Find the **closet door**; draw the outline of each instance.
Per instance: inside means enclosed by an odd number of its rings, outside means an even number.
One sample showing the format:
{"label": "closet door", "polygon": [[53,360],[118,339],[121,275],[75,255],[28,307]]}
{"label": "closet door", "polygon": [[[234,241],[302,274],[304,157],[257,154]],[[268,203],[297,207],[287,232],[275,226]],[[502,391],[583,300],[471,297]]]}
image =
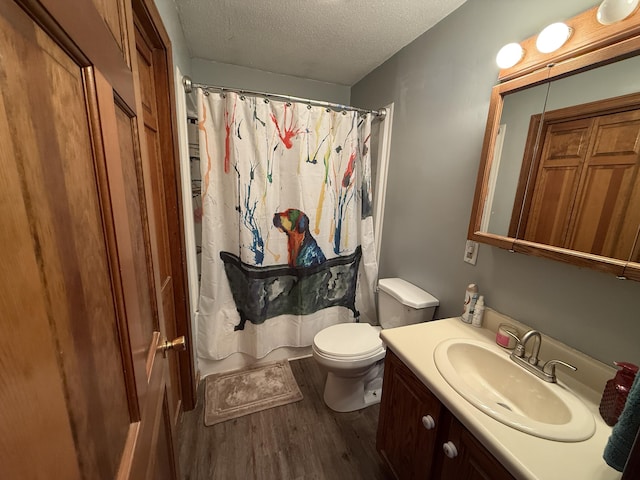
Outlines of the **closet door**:
{"label": "closet door", "polygon": [[538,166],[533,178],[533,190],[531,206],[523,239],[555,246],[565,247],[569,225],[579,184],[580,176],[587,153],[592,129],[592,123],[589,118],[545,126],[542,137],[542,152]]}
{"label": "closet door", "polygon": [[554,119],[553,123],[543,126],[541,156],[531,180],[532,192],[531,208],[528,215],[524,239],[579,251],[627,261],[633,247],[640,217],[640,111],[637,107],[638,100],[632,97],[609,109],[612,113],[595,110],[584,113],[585,118],[574,120]]}
{"label": "closet door", "polygon": [[139,141],[139,98],[131,53],[132,13],[124,1],[54,0],[15,2],[0,0],[0,275],[0,409],[0,477],[5,478],[113,479],[178,478],[168,395],[169,373],[163,350],[166,325],[159,311],[158,269],[149,232],[147,211],[154,209],[144,169],[145,146]]}
{"label": "closet door", "polygon": [[577,196],[577,201],[569,231],[568,248],[623,260],[627,260],[632,249],[640,219],[640,181],[638,173],[640,166],[640,108],[629,111],[595,117],[593,121],[594,126],[588,154],[583,169]]}

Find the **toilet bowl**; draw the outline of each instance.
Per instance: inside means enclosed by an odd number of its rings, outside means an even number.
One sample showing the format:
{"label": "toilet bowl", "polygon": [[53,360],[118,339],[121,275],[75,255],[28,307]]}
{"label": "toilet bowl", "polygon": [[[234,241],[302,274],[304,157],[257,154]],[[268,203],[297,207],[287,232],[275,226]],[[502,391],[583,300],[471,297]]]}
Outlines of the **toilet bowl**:
{"label": "toilet bowl", "polygon": [[386,351],[384,346],[379,336],[380,327],[375,327],[367,323],[344,323],[331,326],[324,329],[315,336],[312,348],[314,358],[327,372],[327,377],[324,393],[324,401],[333,411],[346,412],[357,410],[376,403],[380,397],[382,381],[382,364]]}
{"label": "toilet bowl", "polygon": [[335,411],[342,412],[354,411],[379,402],[381,397],[383,370],[383,362],[386,350],[379,335],[382,328],[389,328],[431,320],[435,310],[439,303],[435,297],[407,281],[397,278],[379,279],[378,314],[381,326],[373,326],[367,323],[342,323],[325,328],[314,337],[312,348],[313,356],[320,366],[328,372],[324,392],[324,400],[327,406]]}

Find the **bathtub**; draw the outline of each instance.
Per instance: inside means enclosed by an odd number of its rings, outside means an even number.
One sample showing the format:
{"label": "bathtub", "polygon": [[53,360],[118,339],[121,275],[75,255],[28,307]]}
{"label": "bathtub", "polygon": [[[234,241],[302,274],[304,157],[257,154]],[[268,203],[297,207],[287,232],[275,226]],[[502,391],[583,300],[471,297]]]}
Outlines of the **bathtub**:
{"label": "bathtub", "polygon": [[287,265],[280,265],[260,267],[243,263],[238,256],[221,250],[220,255],[240,318],[240,322],[233,330],[243,330],[247,320],[254,324],[261,324],[270,318],[284,314],[299,315],[307,315],[328,307],[341,306],[350,309],[358,322],[359,314],[355,307],[355,296],[359,265],[362,247],[358,246],[352,254],[329,259],[320,265],[309,267],[291,267]]}

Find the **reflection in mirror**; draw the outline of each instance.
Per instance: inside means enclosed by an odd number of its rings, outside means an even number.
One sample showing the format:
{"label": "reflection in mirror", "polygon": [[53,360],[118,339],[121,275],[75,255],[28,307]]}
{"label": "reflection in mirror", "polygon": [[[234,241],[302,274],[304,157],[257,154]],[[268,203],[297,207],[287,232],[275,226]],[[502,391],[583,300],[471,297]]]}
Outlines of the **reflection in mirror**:
{"label": "reflection in mirror", "polygon": [[640,92],[640,54],[616,62],[553,81],[548,100],[548,110],[552,110],[585,103],[592,102],[625,95]]}
{"label": "reflection in mirror", "polygon": [[530,133],[526,143],[523,169],[519,174],[518,191],[527,192],[516,199],[511,219],[511,226],[518,218],[520,226],[516,233],[511,229],[508,234],[524,240],[622,260],[634,260],[634,246],[640,222],[640,96],[640,57],[633,57],[624,60],[551,82],[544,119],[540,121],[533,115],[531,123],[539,125],[539,135]]}
{"label": "reflection in mirror", "polygon": [[[565,262],[640,281],[640,163],[640,15],[633,15],[613,25],[602,25],[595,22],[595,7],[569,20],[575,31],[570,42],[552,55],[543,55],[531,50],[525,62],[500,72],[499,77],[502,81],[492,89],[487,122],[468,233],[469,239],[521,253]],[[547,105],[541,99],[517,120],[523,127],[515,135],[520,136],[518,154],[510,155],[513,128],[508,118],[518,114],[509,104],[518,102],[520,93],[530,94],[528,87],[541,85],[549,80]],[[536,40],[535,35],[523,41],[523,46],[533,46]]]}
{"label": "reflection in mirror", "polygon": [[504,236],[508,236],[514,208],[514,203],[518,186],[518,179],[521,172],[528,138],[537,137],[537,130],[530,131],[530,118],[534,115],[541,115],[544,105],[548,90],[548,84],[542,84],[505,95],[503,99],[503,104],[499,130],[496,134],[495,144],[489,177],[487,194],[484,206],[480,231]]}
{"label": "reflection in mirror", "polygon": [[640,224],[637,230],[633,248],[631,252],[630,257],[625,267],[621,278],[635,280],[640,282]]}
{"label": "reflection in mirror", "polygon": [[632,263],[636,263],[640,264],[640,226],[639,224],[635,239],[633,247],[628,262]]}

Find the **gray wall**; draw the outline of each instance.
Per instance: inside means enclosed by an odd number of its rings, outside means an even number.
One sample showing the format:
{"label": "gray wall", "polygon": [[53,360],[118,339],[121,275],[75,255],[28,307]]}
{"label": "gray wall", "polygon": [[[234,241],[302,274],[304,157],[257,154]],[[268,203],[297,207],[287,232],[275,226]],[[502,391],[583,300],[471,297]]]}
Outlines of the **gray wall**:
{"label": "gray wall", "polygon": [[274,73],[250,68],[193,58],[192,63],[192,78],[194,82],[206,84],[252,90],[262,92],[281,94],[348,105],[350,101],[351,87]]}
{"label": "gray wall", "polygon": [[[174,64],[179,67],[183,75],[191,75],[191,59],[182,28],[179,17],[177,7],[173,0],[153,0],[159,12],[165,28],[170,37],[172,45],[172,52]],[[175,79],[176,86],[180,85],[181,79]]]}
{"label": "gray wall", "polygon": [[356,84],[351,91],[352,104],[369,109],[396,102],[380,267],[380,276],[401,276],[427,290],[440,299],[439,318],[460,315],[466,285],[474,281],[485,295],[487,305],[530,325],[602,361],[625,360],[640,364],[640,316],[635,306],[640,299],[640,283],[618,280],[613,276],[549,260],[512,253],[482,244],[475,268],[462,261],[491,89],[497,78],[498,69],[494,59],[499,48],[508,42],[524,40],[554,21],[568,18],[595,5],[595,0],[469,0],[463,6]]}

